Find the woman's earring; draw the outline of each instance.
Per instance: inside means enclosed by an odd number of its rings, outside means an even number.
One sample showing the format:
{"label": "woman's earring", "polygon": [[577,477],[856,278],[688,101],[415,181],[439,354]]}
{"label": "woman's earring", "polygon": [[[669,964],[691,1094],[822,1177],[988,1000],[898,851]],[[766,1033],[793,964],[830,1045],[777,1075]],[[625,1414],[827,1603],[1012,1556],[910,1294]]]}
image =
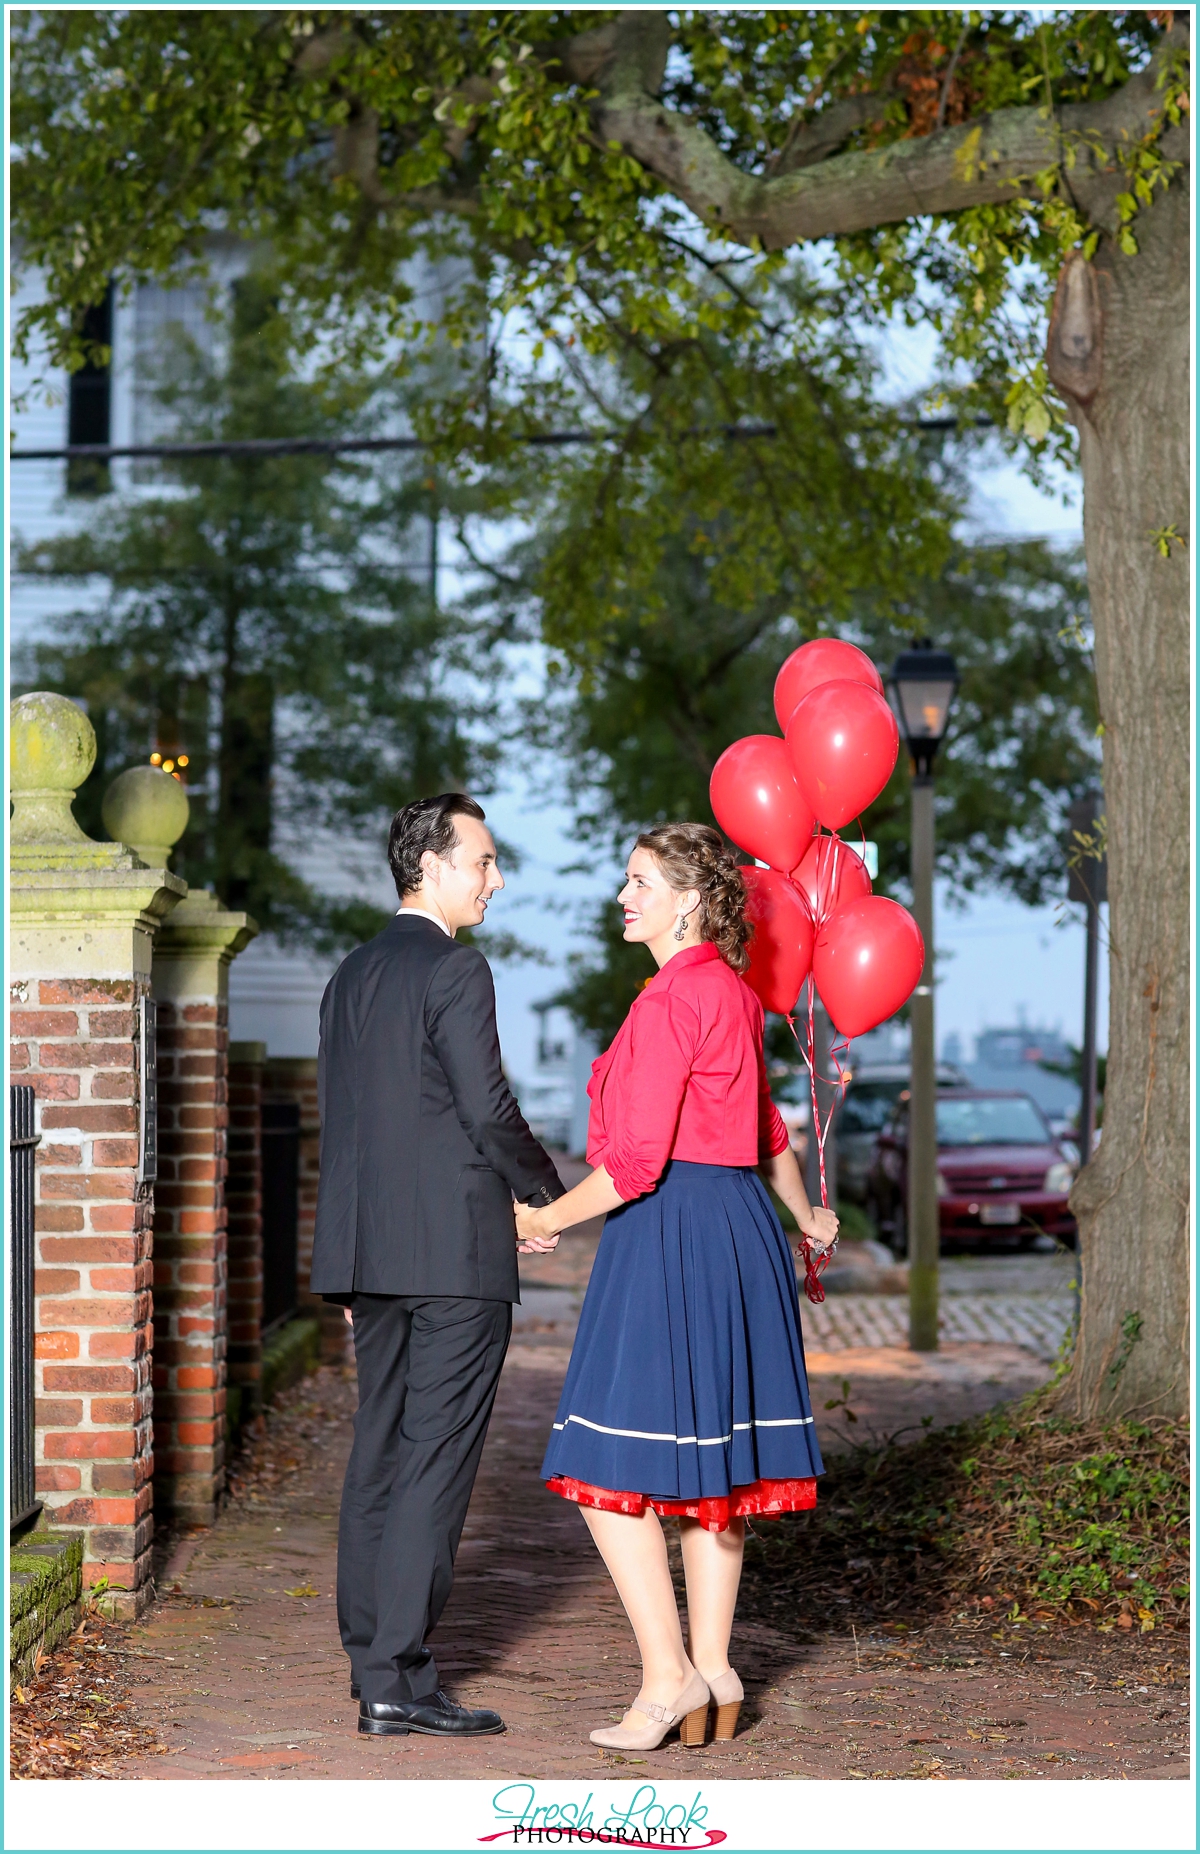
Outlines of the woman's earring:
{"label": "woman's earring", "polygon": [[681,942],[686,938],[688,917],[685,915],[681,915],[673,937],[677,941]]}

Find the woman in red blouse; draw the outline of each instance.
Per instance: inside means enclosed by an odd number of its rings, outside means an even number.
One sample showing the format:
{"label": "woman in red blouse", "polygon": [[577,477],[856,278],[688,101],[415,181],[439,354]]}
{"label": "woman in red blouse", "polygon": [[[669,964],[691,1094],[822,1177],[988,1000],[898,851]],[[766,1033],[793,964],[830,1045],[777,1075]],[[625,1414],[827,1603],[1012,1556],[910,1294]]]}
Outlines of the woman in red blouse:
{"label": "woman in red blouse", "polygon": [[[527,1250],[550,1250],[564,1228],[608,1212],[542,1473],[552,1490],[579,1504],[634,1626],[643,1665],[642,1689],[620,1726],[594,1731],[592,1741],[611,1748],[652,1749],[677,1722],[684,1743],[703,1744],[710,1704],[717,1708],[716,1736],[732,1737],[743,1690],[727,1656],[741,1567],[746,1514],[769,1516],[812,1506],[822,1468],[808,1395],[791,1252],[759,1174],[772,1186],[816,1248],[826,1248],[837,1234],[837,1217],[810,1204],[782,1121],[770,1098],[762,1052],[763,1008],[740,975],[748,965],[744,883],[716,830],[677,823],[640,836],[627,864],[624,938],[647,945],[658,966],[591,1076],[587,1180],[543,1210],[517,1206],[518,1235]],[[688,1645],[684,1646],[659,1515],[679,1517],[687,1589]]]}

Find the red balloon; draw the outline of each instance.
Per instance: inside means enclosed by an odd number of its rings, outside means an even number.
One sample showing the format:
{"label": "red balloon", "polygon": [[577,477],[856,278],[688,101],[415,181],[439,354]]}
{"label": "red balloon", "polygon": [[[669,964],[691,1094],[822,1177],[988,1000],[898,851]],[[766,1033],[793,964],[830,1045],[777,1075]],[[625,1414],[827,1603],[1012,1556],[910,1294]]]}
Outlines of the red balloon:
{"label": "red balloon", "polygon": [[805,896],[818,928],[835,909],[849,902],[872,894],[871,881],[863,859],[852,846],[835,837],[822,835],[815,838],[799,864],[791,873],[791,878]]}
{"label": "red balloon", "polygon": [[913,916],[893,900],[871,895],[836,909],[817,934],[811,966],[817,989],[834,1025],[846,1038],[861,1035],[893,1016],[907,1000],[920,979],[925,957],[923,938]]}
{"label": "red balloon", "polygon": [[868,656],[856,646],[831,638],[819,638],[802,645],[790,654],[780,669],[775,683],[774,704],[780,727],[785,731],[799,703],[816,687],[831,680],[850,680],[860,682],[883,695],[883,683],[880,674]]}
{"label": "red balloon", "polygon": [[797,863],[816,825],[813,810],[801,795],[784,742],[776,736],[751,735],[733,743],[718,759],[710,779],[710,802],[720,828],[746,852],[784,873]]}
{"label": "red balloon", "polygon": [[754,925],[754,934],[749,946],[750,966],[744,976],[767,1010],[786,1016],[793,1010],[811,966],[815,928],[805,900],[789,878],[777,871],[750,867],[742,870],[747,892],[746,918]]}
{"label": "red balloon", "polygon": [[820,823],[835,831],[856,818],[883,790],[894,768],[899,749],[899,732],[895,717],[881,694],[859,682],[835,679],[820,685],[802,700],[787,728],[786,743],[799,790]]}

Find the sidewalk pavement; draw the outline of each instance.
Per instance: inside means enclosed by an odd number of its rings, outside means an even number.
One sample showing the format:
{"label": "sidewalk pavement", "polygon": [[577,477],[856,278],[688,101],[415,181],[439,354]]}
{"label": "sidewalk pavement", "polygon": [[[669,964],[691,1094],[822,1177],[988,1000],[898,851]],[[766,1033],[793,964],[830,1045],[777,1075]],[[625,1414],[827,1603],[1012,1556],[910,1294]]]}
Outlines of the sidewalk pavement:
{"label": "sidewalk pavement", "polygon": [[[1085,1631],[1029,1631],[1019,1641],[965,1615],[897,1640],[802,1613],[786,1631],[740,1615],[731,1648],[749,1696],[736,1741],[693,1751],[675,1743],[624,1758],[589,1745],[588,1731],[618,1718],[639,1685],[632,1633],[576,1508],[546,1491],[537,1473],[567,1358],[579,1292],[591,1262],[585,1238],[563,1241],[549,1282],[525,1295],[460,1552],[455,1590],[433,1642],[448,1690],[465,1703],[498,1706],[509,1728],[503,1736],[460,1743],[420,1737],[382,1740],[358,1736],[334,1609],[337,1506],[354,1405],[353,1369],[328,1365],[281,1400],[242,1474],[239,1493],[212,1529],[181,1541],[159,1582],[160,1600],[147,1619],[124,1632],[133,1711],[168,1749],[115,1762],[110,1774],[124,1778],[207,1780],[550,1777],[775,1778],[1169,1777],[1188,1774],[1182,1647]],[[897,1345],[845,1344],[809,1355],[823,1447],[845,1446],[845,1406],[826,1414],[848,1377],[857,1438],[892,1432],[927,1415],[948,1422],[1045,1381],[1046,1360],[1020,1344],[970,1337],[922,1359]]]}

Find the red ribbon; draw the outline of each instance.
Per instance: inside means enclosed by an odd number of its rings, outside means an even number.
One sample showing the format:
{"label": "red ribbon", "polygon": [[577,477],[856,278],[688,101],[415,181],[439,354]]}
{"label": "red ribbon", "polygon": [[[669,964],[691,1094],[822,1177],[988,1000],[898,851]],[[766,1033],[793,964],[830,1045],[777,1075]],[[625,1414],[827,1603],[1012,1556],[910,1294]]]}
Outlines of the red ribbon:
{"label": "red ribbon", "polygon": [[[813,1136],[817,1145],[821,1206],[828,1209],[828,1184],[825,1165],[825,1144],[834,1115],[844,1095],[849,1079],[842,1061],[848,1055],[851,1038],[841,1038],[830,1045],[829,1056],[837,1078],[818,1074],[816,1067],[814,1013],[815,1009],[815,987],[811,972],[808,979],[807,1032],[806,1046],[802,1043],[792,1015],[787,1016],[787,1021],[808,1068],[810,1078]],[[811,1304],[822,1304],[826,1295],[820,1277],[836,1247],[836,1239],[828,1249],[815,1252],[808,1237],[802,1235],[801,1250],[805,1266],[805,1293]],[[822,1125],[817,1092],[818,1078],[836,1090]],[[831,876],[826,893],[835,891],[838,850],[834,849],[831,859]],[[824,925],[829,910],[823,907],[815,922],[817,934]],[[846,854],[856,854],[847,848]]]}

